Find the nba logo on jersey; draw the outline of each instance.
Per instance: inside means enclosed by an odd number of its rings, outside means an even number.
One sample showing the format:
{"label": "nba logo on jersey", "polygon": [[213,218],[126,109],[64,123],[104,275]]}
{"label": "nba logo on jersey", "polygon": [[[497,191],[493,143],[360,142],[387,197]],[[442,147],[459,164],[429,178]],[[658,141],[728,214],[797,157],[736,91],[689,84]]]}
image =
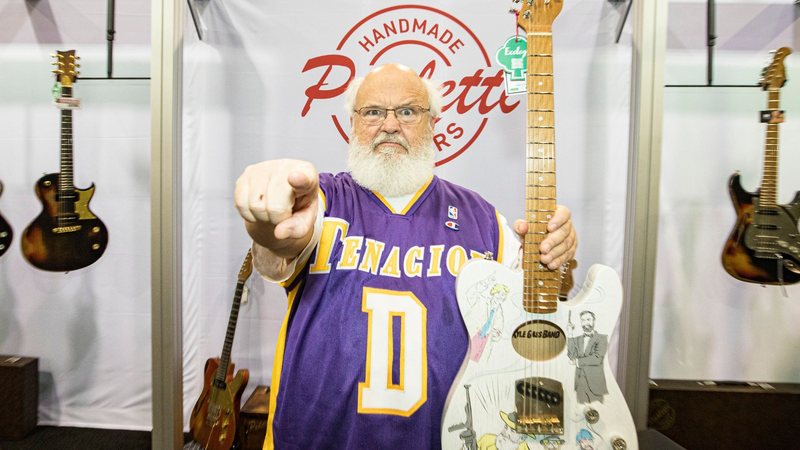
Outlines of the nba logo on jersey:
{"label": "nba logo on jersey", "polygon": [[452,206],[448,206],[448,218],[455,220],[459,219],[458,218],[458,210],[456,207]]}

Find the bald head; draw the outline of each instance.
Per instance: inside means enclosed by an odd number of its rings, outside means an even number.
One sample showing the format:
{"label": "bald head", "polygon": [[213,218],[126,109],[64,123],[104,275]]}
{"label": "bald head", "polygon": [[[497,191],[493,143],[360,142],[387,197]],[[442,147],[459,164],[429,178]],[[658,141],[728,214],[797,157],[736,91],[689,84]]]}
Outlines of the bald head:
{"label": "bald head", "polygon": [[345,95],[345,109],[349,113],[364,106],[378,106],[387,107],[387,105],[368,104],[364,101],[372,101],[376,92],[382,92],[388,95],[393,93],[387,91],[391,89],[400,91],[421,101],[413,104],[426,108],[430,108],[431,117],[436,118],[440,115],[442,101],[441,94],[435,83],[430,80],[421,78],[414,70],[406,66],[399,64],[390,63],[376,68],[363,77],[353,79],[349,86]]}

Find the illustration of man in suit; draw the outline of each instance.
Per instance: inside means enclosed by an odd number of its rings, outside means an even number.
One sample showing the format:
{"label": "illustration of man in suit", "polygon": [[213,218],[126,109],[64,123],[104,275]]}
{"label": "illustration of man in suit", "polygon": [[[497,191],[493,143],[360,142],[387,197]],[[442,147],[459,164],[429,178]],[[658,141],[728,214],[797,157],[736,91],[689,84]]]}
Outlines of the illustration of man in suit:
{"label": "illustration of man in suit", "polygon": [[575,389],[578,401],[584,404],[596,401],[603,402],[603,397],[608,391],[602,363],[608,348],[608,339],[607,335],[597,333],[594,328],[595,324],[595,314],[591,311],[586,310],[579,313],[583,334],[568,338],[568,358],[576,365],[575,374]]}

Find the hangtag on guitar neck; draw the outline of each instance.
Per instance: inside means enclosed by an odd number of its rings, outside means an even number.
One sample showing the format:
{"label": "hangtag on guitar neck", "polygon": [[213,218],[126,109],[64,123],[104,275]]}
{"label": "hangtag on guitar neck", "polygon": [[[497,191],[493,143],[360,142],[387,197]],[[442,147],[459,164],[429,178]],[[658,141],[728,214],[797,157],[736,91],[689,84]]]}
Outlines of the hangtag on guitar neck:
{"label": "hangtag on guitar neck", "polygon": [[69,109],[71,110],[80,108],[80,99],[71,97],[59,97],[55,99],[55,105],[60,109]]}
{"label": "hangtag on guitar neck", "polygon": [[760,122],[763,123],[776,124],[784,122],[784,110],[762,110],[760,113]]}

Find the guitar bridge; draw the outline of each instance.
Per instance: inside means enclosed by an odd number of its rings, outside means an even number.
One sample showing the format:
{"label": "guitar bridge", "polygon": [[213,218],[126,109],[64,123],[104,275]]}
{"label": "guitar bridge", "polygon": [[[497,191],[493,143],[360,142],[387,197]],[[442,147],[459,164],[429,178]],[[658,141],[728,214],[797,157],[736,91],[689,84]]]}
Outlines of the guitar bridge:
{"label": "guitar bridge", "polygon": [[71,225],[73,226],[68,226],[56,227],[52,229],[53,233],[59,234],[66,233],[75,232],[80,230],[82,226],[80,225]]}
{"label": "guitar bridge", "polygon": [[536,377],[529,377],[515,381],[515,403],[517,415],[517,433],[564,435],[563,388],[560,382],[552,379]]}

